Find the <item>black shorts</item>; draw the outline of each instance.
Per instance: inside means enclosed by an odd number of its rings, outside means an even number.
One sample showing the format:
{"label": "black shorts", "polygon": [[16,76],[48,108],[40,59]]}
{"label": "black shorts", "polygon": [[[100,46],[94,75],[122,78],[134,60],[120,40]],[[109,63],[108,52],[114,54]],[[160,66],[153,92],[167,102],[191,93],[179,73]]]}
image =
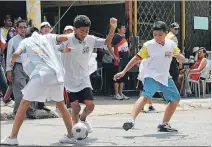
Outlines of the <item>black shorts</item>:
{"label": "black shorts", "polygon": [[69,94],[69,97],[70,103],[76,102],[76,101],[80,103],[84,103],[85,100],[92,100],[93,102],[93,96],[92,89],[90,88],[84,88],[84,89],[78,92],[71,92],[67,93]]}
{"label": "black shorts", "polygon": [[137,87],[136,86],[137,90],[139,90],[143,91],[143,85],[142,81],[138,80]]}
{"label": "black shorts", "polygon": [[[127,83],[128,79],[128,71],[123,77],[113,82],[116,83]],[[118,66],[114,66],[114,75],[122,71],[125,67],[126,66],[122,67]]]}

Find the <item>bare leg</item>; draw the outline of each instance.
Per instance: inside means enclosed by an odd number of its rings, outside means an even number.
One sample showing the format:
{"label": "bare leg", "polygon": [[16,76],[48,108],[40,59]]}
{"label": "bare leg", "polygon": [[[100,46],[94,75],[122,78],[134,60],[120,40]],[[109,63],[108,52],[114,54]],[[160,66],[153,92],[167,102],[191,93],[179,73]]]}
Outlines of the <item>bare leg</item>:
{"label": "bare leg", "polygon": [[17,111],[13,125],[12,131],[10,137],[11,138],[17,138],[17,136],[19,132],[19,130],[22,124],[25,117],[26,112],[30,104],[30,102],[26,100],[24,100],[22,99],[19,107]]}
{"label": "bare leg", "polygon": [[125,83],[121,82],[119,88],[119,94],[122,95]]}
{"label": "bare leg", "polygon": [[170,102],[167,106],[164,114],[163,123],[165,123],[169,122],[172,116],[175,111],[178,104],[179,104],[179,100],[176,100],[178,101]]}
{"label": "bare leg", "polygon": [[71,102],[72,112],[72,118],[73,124],[74,126],[77,122],[78,124],[79,119],[79,115],[81,108],[79,103],[77,102],[73,102],[72,104]]}
{"label": "bare leg", "polygon": [[88,115],[92,113],[94,109],[95,106],[92,100],[86,100],[85,103],[86,106],[83,111],[81,115],[80,116],[80,120],[85,121]]}
{"label": "bare leg", "polygon": [[118,94],[119,87],[119,83],[114,83],[115,96],[116,95]]}
{"label": "bare leg", "polygon": [[141,110],[145,105],[148,101],[148,98],[147,97],[143,97],[143,96],[139,98],[134,105],[133,109],[131,113],[131,116],[133,120],[135,120],[137,116],[141,111]]}
{"label": "bare leg", "polygon": [[69,138],[70,137],[72,136],[72,121],[71,116],[67,108],[66,108],[64,103],[62,102],[56,102],[56,106],[59,110],[61,114],[67,130]]}

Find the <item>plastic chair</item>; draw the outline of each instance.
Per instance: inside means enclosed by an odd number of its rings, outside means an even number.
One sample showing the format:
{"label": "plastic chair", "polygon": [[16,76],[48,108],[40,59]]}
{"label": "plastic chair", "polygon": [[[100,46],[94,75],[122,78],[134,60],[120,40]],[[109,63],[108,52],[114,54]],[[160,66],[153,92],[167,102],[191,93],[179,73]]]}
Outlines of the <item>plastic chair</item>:
{"label": "plastic chair", "polygon": [[207,93],[207,88],[209,92],[209,87],[206,85],[209,83],[211,83],[211,67],[206,67],[208,68],[205,68],[202,72],[200,76],[200,79],[203,85],[203,96],[204,98],[206,91]]}

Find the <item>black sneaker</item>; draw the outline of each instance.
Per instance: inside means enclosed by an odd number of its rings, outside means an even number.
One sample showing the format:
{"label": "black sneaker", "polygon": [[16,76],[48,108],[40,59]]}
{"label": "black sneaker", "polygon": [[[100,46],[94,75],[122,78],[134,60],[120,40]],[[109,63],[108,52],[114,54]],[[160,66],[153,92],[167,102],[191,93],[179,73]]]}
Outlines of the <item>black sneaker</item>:
{"label": "black sneaker", "polygon": [[131,120],[129,120],[123,124],[122,128],[126,131],[128,131],[128,130],[133,128],[134,126],[134,122]]}
{"label": "black sneaker", "polygon": [[156,110],[153,106],[149,106],[149,108],[148,112],[156,112]]}
{"label": "black sneaker", "polygon": [[178,130],[173,128],[171,128],[171,126],[167,123],[162,125],[160,123],[157,128],[159,132],[178,132]]}

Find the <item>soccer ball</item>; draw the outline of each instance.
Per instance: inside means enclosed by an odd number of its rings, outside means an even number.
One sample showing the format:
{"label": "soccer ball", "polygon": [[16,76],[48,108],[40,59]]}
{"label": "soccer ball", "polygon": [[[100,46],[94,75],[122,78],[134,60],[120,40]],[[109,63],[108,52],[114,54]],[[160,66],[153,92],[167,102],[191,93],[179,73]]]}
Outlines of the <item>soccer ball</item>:
{"label": "soccer ball", "polygon": [[72,129],[73,137],[77,139],[77,140],[81,140],[85,139],[88,135],[88,129],[86,125],[80,122],[79,122],[75,124]]}

